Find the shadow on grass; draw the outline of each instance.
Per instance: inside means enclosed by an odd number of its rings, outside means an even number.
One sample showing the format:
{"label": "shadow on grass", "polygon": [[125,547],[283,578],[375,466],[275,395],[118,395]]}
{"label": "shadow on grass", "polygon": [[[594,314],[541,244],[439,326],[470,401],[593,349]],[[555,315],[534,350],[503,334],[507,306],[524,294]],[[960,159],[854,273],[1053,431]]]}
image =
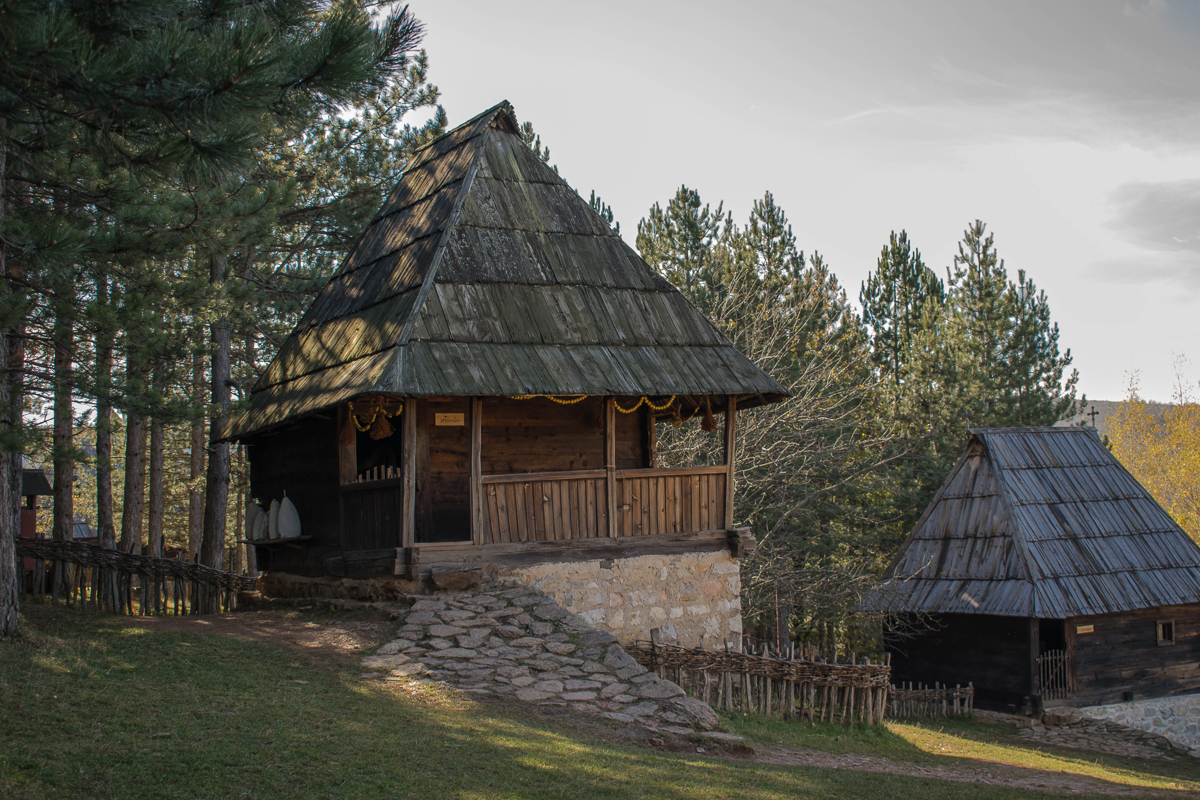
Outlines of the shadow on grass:
{"label": "shadow on grass", "polygon": [[983,771],[1012,778],[1023,778],[1032,784],[1040,780],[1061,781],[1063,774],[1082,776],[1117,790],[1153,789],[1158,791],[1200,793],[1200,761],[1187,757],[1174,761],[1137,759],[1055,747],[1021,738],[1011,725],[977,722],[967,717],[938,720],[887,720],[883,727],[843,726],[827,723],[788,722],[756,715],[722,714],[724,726],[757,742],[837,754],[872,757],[920,767]]}
{"label": "shadow on grass", "polygon": [[702,798],[889,797],[916,792],[925,800],[947,797],[1007,798],[1024,795],[1004,789],[855,771],[766,765],[747,761],[677,754],[586,739],[559,725],[518,718],[498,706],[475,703],[456,693],[404,693],[358,679],[356,665],[337,667],[302,650],[272,642],[181,629],[149,628],[130,621],[55,608],[33,607],[26,610],[26,637],[0,647],[0,798],[325,797],[454,798]]}

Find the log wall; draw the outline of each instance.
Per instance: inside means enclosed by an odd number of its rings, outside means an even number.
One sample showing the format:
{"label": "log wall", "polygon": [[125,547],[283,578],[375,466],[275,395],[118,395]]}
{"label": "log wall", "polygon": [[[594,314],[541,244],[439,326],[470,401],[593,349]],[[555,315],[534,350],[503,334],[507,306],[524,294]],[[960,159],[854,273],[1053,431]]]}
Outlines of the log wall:
{"label": "log wall", "polygon": [[[603,398],[591,398],[566,406],[543,398],[516,400],[505,398],[484,398],[483,403],[482,438],[482,471],[483,475],[604,469]],[[635,413],[616,415],[616,465],[618,469],[632,469],[647,466],[645,441],[646,411],[644,406]]]}
{"label": "log wall", "polygon": [[[1077,692],[1071,699],[1072,705],[1087,706],[1200,692],[1200,604],[1141,610],[1119,614],[1072,618],[1067,621],[1067,633],[1074,641]],[[1156,621],[1173,619],[1175,623],[1175,644],[1160,646],[1157,642]],[[1078,633],[1078,627],[1092,625],[1093,632]]]}

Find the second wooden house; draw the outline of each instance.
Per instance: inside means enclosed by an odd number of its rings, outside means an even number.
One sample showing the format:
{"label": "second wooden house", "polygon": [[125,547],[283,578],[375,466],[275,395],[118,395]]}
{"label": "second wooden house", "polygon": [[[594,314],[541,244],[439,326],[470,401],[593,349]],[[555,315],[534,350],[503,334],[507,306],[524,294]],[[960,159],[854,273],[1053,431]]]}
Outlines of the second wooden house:
{"label": "second wooden house", "polygon": [[[252,390],[249,409],[234,421],[227,435],[248,445],[252,493],[265,504],[288,493],[302,520],[302,537],[257,545],[268,589],[278,593],[332,590],[370,593],[406,590],[432,571],[489,563],[525,582],[536,582],[573,610],[624,638],[644,638],[652,627],[674,625],[683,641],[737,642],[741,624],[736,555],[746,540],[733,529],[736,412],[785,397],[782,386],[743,356],[710,322],[624,243],[575,191],[523,144],[512,109],[503,103],[438,139],[416,155],[393,193]],[[682,420],[721,429],[726,455],[721,463],[666,470],[657,464],[656,426]]]}
{"label": "second wooden house", "polygon": [[1063,427],[972,430],[965,451],[891,564],[885,582],[862,601],[859,608],[888,612],[896,624],[891,644],[894,681],[974,685],[980,706],[1004,710],[1063,705],[1089,707],[1192,696],[1200,703],[1200,549],[1107,449],[1092,428]]}

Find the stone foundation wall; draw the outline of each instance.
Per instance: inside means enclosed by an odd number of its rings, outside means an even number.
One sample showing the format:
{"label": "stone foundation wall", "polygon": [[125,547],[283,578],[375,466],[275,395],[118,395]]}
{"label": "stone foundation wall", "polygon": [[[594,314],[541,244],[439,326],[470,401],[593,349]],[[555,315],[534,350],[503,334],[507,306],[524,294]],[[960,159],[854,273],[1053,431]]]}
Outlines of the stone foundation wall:
{"label": "stone foundation wall", "polygon": [[1122,725],[1160,735],[1189,748],[1200,745],[1200,693],[1142,700],[1107,705],[1086,707],[1079,710],[1089,718],[1108,720]]}
{"label": "stone foundation wall", "polygon": [[726,643],[739,648],[742,635],[739,562],[726,550],[715,552],[642,556],[620,559],[544,564],[514,568],[501,573],[505,580],[538,589],[597,628],[607,631],[623,642],[648,639],[652,628],[663,628],[669,640],[672,629],[680,645],[722,648]]}

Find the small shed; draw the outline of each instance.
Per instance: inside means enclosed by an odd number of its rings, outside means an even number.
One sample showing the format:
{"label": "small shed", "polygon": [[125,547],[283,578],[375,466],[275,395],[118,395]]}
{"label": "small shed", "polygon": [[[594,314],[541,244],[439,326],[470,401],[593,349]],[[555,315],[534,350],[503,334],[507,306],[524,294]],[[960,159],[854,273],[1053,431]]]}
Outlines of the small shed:
{"label": "small shed", "polygon": [[[43,470],[35,468],[23,468],[21,479],[21,493],[24,503],[20,512],[20,528],[19,533],[22,538],[32,539],[37,538],[37,497],[42,496],[48,496],[52,494],[52,488]],[[26,576],[26,581],[31,581],[34,568],[34,559],[30,557],[24,557],[22,563],[24,572]]]}
{"label": "small shed", "polygon": [[861,609],[889,612],[897,624],[890,642],[894,680],[974,684],[981,704],[1000,708],[1045,705],[1087,706],[1200,692],[1200,549],[1104,446],[1093,428],[1064,427],[973,430],[962,455],[890,565],[884,582],[859,603]]}
{"label": "small shed", "polygon": [[[288,493],[303,523],[300,538],[257,544],[258,565],[269,574],[362,579],[398,576],[413,580],[436,569],[487,563],[510,567],[729,550],[732,531],[736,411],[785,398],[784,388],[739,352],[682,294],[647,265],[570,186],[523,143],[512,109],[504,102],[441,137],[416,154],[402,179],[251,392],[249,408],[232,421],[227,436],[248,444],[251,492],[265,504]],[[724,415],[725,463],[664,470],[657,465],[656,424],[685,420],[718,428],[717,415]]]}

